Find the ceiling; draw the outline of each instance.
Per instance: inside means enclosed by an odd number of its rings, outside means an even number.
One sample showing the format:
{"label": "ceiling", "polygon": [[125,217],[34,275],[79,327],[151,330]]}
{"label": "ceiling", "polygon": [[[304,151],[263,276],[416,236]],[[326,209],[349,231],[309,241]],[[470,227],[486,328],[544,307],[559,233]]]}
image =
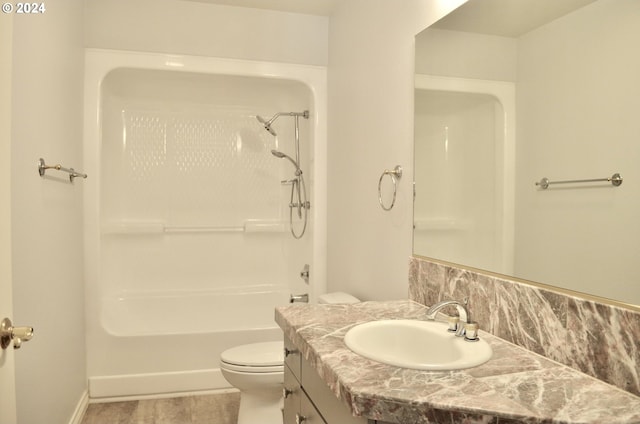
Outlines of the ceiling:
{"label": "ceiling", "polygon": [[508,37],[517,37],[534,29],[588,4],[596,0],[539,0],[533,1],[503,0],[470,0],[430,27],[434,28],[470,32]]}
{"label": "ceiling", "polygon": [[194,1],[204,3],[233,6],[273,10],[296,13],[316,15],[326,16],[330,16],[340,0],[182,0],[185,1]]}
{"label": "ceiling", "polygon": [[[472,32],[510,37],[516,37],[596,0],[537,0],[533,2],[525,2],[517,0],[469,0],[464,6],[455,10],[444,19],[436,23],[433,27],[442,29],[457,30],[462,25],[467,32],[472,25]],[[336,8],[339,2],[345,0],[181,0],[204,3],[261,9],[324,16],[330,16]],[[499,15],[494,12],[500,10]]]}

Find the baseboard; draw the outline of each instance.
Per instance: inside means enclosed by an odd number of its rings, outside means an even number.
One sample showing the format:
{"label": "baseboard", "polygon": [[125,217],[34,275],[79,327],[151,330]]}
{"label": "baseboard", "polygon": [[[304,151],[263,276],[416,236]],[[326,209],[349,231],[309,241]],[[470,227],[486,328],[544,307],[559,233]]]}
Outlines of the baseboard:
{"label": "baseboard", "polygon": [[226,388],[222,389],[208,390],[200,391],[178,392],[173,392],[156,394],[125,396],[90,398],[89,403],[91,404],[134,401],[156,400],[163,399],[185,397],[194,396],[215,395],[234,393],[239,393],[239,390],[234,388]]}
{"label": "baseboard", "polygon": [[89,378],[89,395],[91,400],[105,398],[140,397],[152,395],[172,394],[186,392],[202,392],[230,388],[229,383],[224,379],[220,369],[212,369],[194,370],[178,372],[135,374],[107,376],[97,376]]}
{"label": "baseboard", "polygon": [[81,424],[87,409],[89,402],[89,394],[88,390],[85,390],[82,395],[70,420],[68,424]]}

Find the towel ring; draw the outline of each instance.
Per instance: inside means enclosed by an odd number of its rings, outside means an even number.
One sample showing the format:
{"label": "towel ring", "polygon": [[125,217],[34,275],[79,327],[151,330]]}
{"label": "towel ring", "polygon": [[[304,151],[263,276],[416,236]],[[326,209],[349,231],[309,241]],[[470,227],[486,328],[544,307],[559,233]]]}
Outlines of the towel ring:
{"label": "towel ring", "polygon": [[[398,165],[392,170],[385,169],[380,177],[378,185],[378,197],[381,208],[386,211],[390,211],[394,207],[396,199],[398,181],[401,177],[403,172],[401,165]],[[389,175],[393,183],[393,198],[390,206],[388,207],[385,206],[382,199],[381,187],[382,181],[385,175]]]}

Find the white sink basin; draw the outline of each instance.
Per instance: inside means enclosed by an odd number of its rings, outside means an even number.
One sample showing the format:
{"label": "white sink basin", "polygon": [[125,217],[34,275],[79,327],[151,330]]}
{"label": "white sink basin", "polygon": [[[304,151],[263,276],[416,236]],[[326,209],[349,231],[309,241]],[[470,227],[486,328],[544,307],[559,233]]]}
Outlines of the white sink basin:
{"label": "white sink basin", "polygon": [[379,362],[400,367],[423,370],[455,370],[469,368],[480,365],[489,360],[493,353],[491,347],[482,339],[473,342],[465,341],[463,337],[458,337],[447,331],[447,325],[441,322],[431,321],[405,320],[382,320],[364,323],[351,328],[345,335],[344,340],[349,349],[360,355]]}

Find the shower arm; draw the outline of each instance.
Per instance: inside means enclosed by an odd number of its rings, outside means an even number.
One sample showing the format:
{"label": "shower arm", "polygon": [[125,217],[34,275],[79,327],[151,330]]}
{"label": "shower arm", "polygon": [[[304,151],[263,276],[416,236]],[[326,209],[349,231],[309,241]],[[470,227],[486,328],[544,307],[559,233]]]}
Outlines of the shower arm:
{"label": "shower arm", "polygon": [[[295,117],[296,121],[296,130],[298,125],[298,118],[301,116],[306,119],[308,119],[310,115],[308,110],[304,110],[303,112],[278,112],[271,117],[270,119],[266,120],[261,115],[256,115],[256,119],[260,122],[267,131],[275,137],[277,135],[276,131],[272,128],[272,124],[275,122],[278,117],[283,116],[291,116]],[[297,161],[299,164],[299,158],[300,157],[296,156]]]}

